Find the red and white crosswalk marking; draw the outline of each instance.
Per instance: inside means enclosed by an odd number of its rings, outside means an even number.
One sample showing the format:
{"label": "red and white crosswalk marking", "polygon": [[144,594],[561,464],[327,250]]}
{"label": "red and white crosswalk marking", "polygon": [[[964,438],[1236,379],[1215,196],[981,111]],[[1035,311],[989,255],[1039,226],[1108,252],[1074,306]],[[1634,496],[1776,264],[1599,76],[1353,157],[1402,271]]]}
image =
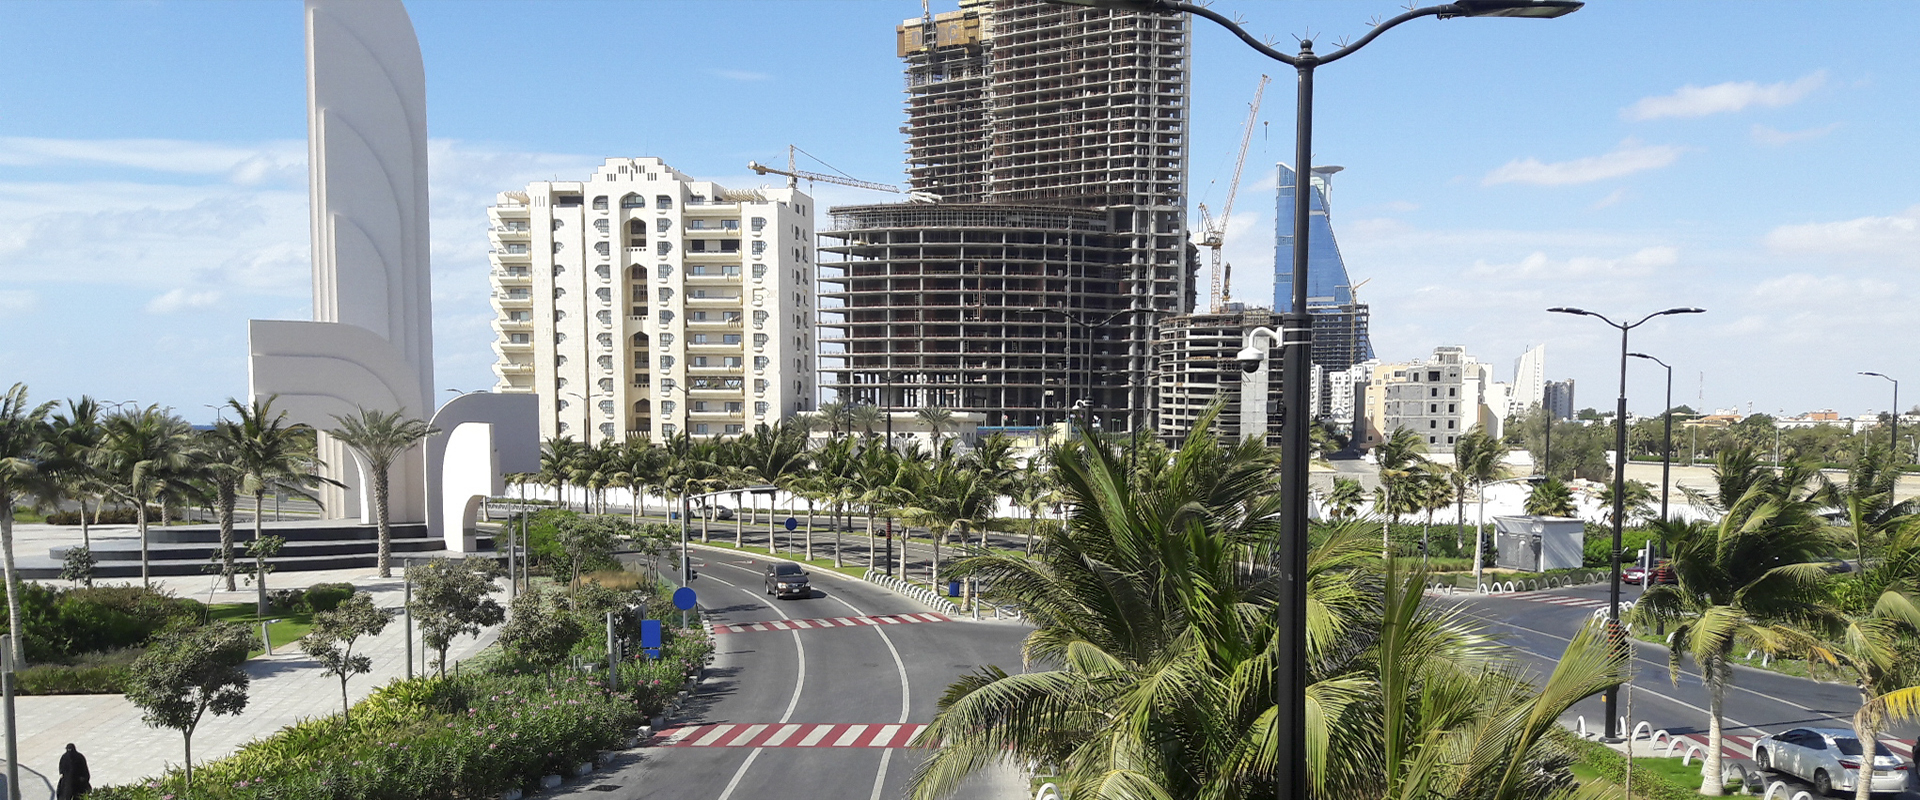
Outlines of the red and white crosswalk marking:
{"label": "red and white crosswalk marking", "polygon": [[752,724],[722,723],[669,728],[659,732],[651,745],[658,747],[774,747],[903,748],[927,726],[923,724]]}
{"label": "red and white crosswalk marking", "polygon": [[935,613],[912,613],[908,614],[877,615],[812,619],[779,620],[713,626],[713,634],[726,634],[828,628],[886,625],[953,621],[950,617]]}
{"label": "red and white crosswalk marking", "polygon": [[[1754,745],[1761,736],[1750,734],[1728,734],[1722,736],[1722,754],[1727,757],[1752,759]],[[1703,733],[1681,735],[1674,737],[1679,743],[1671,749],[1674,756],[1685,755],[1692,746],[1704,753],[1708,745],[1708,735]],[[1880,739],[1880,743],[1897,755],[1910,761],[1913,759],[1913,740]],[[1663,755],[1668,751],[1664,741],[1654,751]]]}
{"label": "red and white crosswalk marking", "polygon": [[1492,595],[1494,597],[1580,608],[1596,608],[1609,606],[1608,600],[1539,592],[1524,592],[1520,593]]}

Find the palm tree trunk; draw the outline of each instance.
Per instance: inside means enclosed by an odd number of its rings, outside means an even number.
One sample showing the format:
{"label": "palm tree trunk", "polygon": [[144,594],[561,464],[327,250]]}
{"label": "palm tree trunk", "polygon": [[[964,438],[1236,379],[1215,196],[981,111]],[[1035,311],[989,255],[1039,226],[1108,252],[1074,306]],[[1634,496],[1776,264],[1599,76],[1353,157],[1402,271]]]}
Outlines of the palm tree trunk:
{"label": "palm tree trunk", "polygon": [[810,562],[814,558],[813,536],[814,501],[809,497],[807,501],[808,507],[806,522],[805,547],[805,559]]}
{"label": "palm tree trunk", "polygon": [[13,529],[14,518],[13,511],[14,495],[10,492],[0,492],[0,550],[4,550],[4,576],[9,617],[9,631],[12,637],[10,641],[21,642],[21,615],[18,596],[19,589],[15,568]]}
{"label": "palm tree trunk", "polygon": [[1382,514],[1383,524],[1383,563],[1391,563],[1393,555],[1391,541],[1392,509],[1391,491],[1388,485],[1383,483],[1382,492],[1382,500],[1385,507]]}
{"label": "palm tree trunk", "polygon": [[1466,493],[1464,484],[1462,484],[1457,493],[1456,552],[1464,548],[1464,520],[1465,498]]}
{"label": "palm tree trunk", "polygon": [[[875,517],[870,507],[866,517],[869,542],[869,549],[867,559],[868,568],[872,569],[875,565],[875,559],[878,552],[875,527]],[[887,569],[891,569],[891,563],[888,563]]]}
{"label": "palm tree trunk", "polygon": [[1710,693],[1708,746],[1702,768],[1704,779],[1700,793],[1707,796],[1723,796],[1725,792],[1721,779],[1723,739],[1723,708],[1726,685],[1730,670],[1720,657],[1715,657],[1703,670]]}
{"label": "palm tree trunk", "polygon": [[80,506],[79,521],[81,526],[83,537],[83,545],[90,551],[90,528],[87,513],[86,497],[80,497]]}
{"label": "palm tree trunk", "polygon": [[838,504],[835,504],[835,513],[831,516],[830,523],[834,536],[834,559],[836,569],[844,567],[842,556],[842,547],[843,527],[839,523]]}
{"label": "palm tree trunk", "polygon": [[[1856,714],[1853,727],[1862,749],[1861,765],[1857,772],[1855,795],[1855,800],[1871,800],[1871,793],[1873,769],[1873,759],[1878,748],[1877,741],[1878,729],[1871,724],[1863,725],[1861,715]],[[1863,691],[1863,706],[1871,702],[1871,698]]]}
{"label": "palm tree trunk", "polygon": [[224,483],[218,488],[219,504],[217,511],[220,535],[220,551],[222,563],[222,575],[227,591],[232,592],[236,590],[232,549],[233,543],[233,516],[236,499],[232,486]]}
{"label": "palm tree trunk", "polygon": [[[146,506],[144,498],[138,498],[136,502],[136,519],[141,545],[141,571],[143,588],[151,588],[150,573],[149,549],[148,544]],[[11,554],[11,546],[7,550]]]}
{"label": "palm tree trunk", "polygon": [[736,503],[734,516],[736,525],[735,526],[736,540],[735,544],[737,549],[744,547],[743,533],[744,521],[744,510],[740,502],[740,496],[736,493]]}
{"label": "palm tree trunk", "polygon": [[391,578],[390,564],[391,558],[389,512],[389,492],[388,465],[376,465],[374,472],[374,497],[377,532],[377,568],[379,578]]}

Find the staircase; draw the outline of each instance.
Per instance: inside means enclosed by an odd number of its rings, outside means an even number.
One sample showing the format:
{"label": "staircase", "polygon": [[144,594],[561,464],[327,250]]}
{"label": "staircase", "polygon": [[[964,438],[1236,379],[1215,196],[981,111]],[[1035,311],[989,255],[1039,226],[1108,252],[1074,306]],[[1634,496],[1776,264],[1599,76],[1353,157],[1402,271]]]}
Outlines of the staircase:
{"label": "staircase", "polygon": [[[267,561],[278,572],[290,572],[375,567],[377,561],[378,527],[347,520],[308,520],[267,523],[264,532],[287,539],[277,556]],[[151,575],[158,576],[202,575],[217,572],[214,559],[219,550],[220,533],[217,525],[149,527],[148,542]],[[137,578],[142,574],[139,536],[96,534],[93,539],[94,578]],[[444,540],[428,538],[424,523],[391,525],[391,556],[396,566],[404,565],[404,559],[458,556],[446,549]],[[66,551],[78,544],[79,530],[75,527],[73,545],[50,548],[46,557],[22,554],[16,566],[22,579],[59,580]],[[244,546],[254,538],[251,524],[236,525],[233,534],[235,562],[250,563]],[[494,557],[491,536],[479,536],[476,554]]]}

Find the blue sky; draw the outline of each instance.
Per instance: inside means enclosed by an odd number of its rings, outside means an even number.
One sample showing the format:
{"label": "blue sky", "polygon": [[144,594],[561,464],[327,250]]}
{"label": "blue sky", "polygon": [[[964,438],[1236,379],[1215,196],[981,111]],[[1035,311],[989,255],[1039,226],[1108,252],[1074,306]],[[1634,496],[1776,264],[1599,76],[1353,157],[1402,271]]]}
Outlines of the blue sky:
{"label": "blue sky", "polygon": [[[1909,406],[1920,397],[1915,281],[1920,262],[1920,62],[1909,55],[1920,6],[1894,3],[1598,2],[1563,20],[1418,20],[1318,74],[1316,163],[1345,165],[1333,191],[1333,221],[1351,273],[1374,308],[1376,350],[1388,361],[1422,357],[1438,344],[1461,344],[1506,375],[1525,344],[1547,342],[1549,375],[1578,378],[1580,406],[1611,406],[1618,339],[1598,321],[1544,314],[1546,306],[1577,305],[1617,316],[1695,304],[1710,314],[1648,324],[1633,345],[1676,364],[1675,402],[1766,411],[1833,408],[1849,414],[1887,407],[1885,382],[1853,375],[1866,368],[1910,378]],[[303,37],[299,2],[12,2],[0,27],[0,317],[0,382],[25,381],[40,400],[80,395],[168,404],[195,420],[246,385],[244,320],[309,316]],[[779,161],[790,142],[866,180],[901,181],[900,79],[892,28],[920,5],[892,0],[587,3],[410,1],[428,75],[437,374],[443,388],[477,389],[491,384],[483,210],[496,192],[536,179],[579,179],[605,156],[655,155],[701,178],[756,186],[745,161]],[[1273,162],[1292,159],[1294,76],[1203,21],[1195,21],[1192,199],[1219,206],[1257,76],[1272,75],[1228,239],[1238,298],[1271,297]],[[1303,32],[1326,45],[1400,9],[1390,2],[1215,2],[1288,50]],[[1658,411],[1659,375],[1636,362],[1629,387],[1635,411]],[[885,195],[821,185],[820,205],[881,200]]]}

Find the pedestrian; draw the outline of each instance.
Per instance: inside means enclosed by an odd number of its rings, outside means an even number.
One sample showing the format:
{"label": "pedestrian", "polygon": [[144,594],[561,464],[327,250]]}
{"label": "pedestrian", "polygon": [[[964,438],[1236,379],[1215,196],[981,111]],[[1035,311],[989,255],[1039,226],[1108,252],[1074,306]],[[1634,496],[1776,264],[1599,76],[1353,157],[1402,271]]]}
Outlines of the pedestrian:
{"label": "pedestrian", "polygon": [[70,800],[88,795],[91,791],[90,776],[86,757],[78,751],[74,744],[69,743],[59,762],[59,781],[57,789],[57,800]]}

